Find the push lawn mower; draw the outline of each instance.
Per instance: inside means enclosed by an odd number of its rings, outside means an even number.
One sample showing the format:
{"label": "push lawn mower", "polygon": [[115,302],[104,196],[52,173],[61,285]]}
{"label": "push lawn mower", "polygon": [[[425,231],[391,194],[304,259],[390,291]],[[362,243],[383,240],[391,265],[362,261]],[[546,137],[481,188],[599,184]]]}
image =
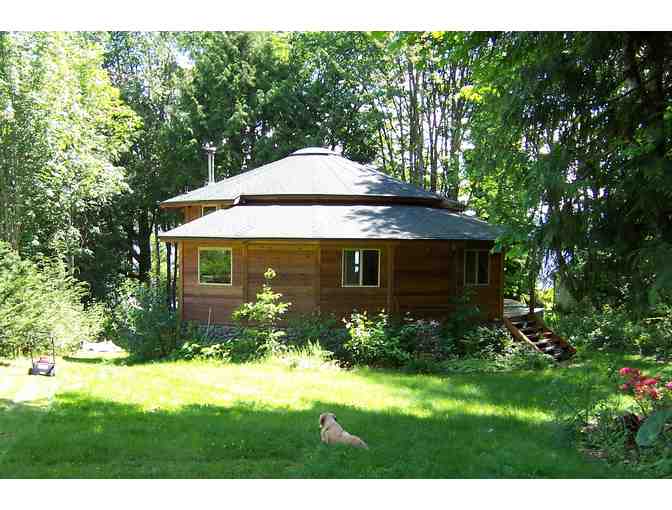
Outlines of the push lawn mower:
{"label": "push lawn mower", "polygon": [[55,343],[53,337],[51,339],[51,356],[40,356],[39,359],[35,360],[33,354],[33,346],[31,345],[30,353],[31,359],[31,367],[28,371],[28,375],[41,375],[53,377],[56,375],[55,362]]}

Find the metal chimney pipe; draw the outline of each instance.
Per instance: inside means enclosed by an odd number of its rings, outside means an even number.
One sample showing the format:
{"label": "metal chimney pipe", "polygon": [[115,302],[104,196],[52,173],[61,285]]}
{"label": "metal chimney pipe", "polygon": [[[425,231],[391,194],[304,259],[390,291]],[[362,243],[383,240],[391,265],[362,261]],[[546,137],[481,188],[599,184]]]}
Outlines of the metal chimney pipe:
{"label": "metal chimney pipe", "polygon": [[214,170],[214,158],[216,151],[216,147],[209,144],[205,146],[205,151],[207,152],[208,166],[208,185],[215,183]]}

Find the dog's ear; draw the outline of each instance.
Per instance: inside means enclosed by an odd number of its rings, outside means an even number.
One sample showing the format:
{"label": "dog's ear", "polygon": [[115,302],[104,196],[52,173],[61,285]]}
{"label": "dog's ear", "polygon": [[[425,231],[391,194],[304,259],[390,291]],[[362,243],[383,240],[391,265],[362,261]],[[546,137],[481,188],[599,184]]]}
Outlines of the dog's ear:
{"label": "dog's ear", "polygon": [[323,427],[324,422],[326,417],[325,414],[321,414],[319,418],[320,429],[322,427]]}

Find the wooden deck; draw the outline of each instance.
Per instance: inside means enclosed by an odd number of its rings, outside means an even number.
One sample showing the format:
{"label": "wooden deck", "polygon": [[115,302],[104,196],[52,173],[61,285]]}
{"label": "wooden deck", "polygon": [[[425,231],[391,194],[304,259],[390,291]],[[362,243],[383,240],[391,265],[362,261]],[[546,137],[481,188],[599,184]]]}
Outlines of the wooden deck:
{"label": "wooden deck", "polygon": [[[529,310],[528,305],[518,301],[511,299],[504,298],[504,309],[503,314],[504,318],[509,318],[521,316],[528,314]],[[538,307],[534,309],[534,313],[543,319],[544,308],[542,307]]]}

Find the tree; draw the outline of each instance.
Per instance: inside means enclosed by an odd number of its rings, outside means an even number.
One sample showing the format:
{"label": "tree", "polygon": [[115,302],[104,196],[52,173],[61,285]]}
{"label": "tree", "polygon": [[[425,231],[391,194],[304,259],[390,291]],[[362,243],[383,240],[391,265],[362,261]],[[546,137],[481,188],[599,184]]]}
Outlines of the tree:
{"label": "tree", "polygon": [[[105,67],[112,81],[120,90],[124,100],[142,120],[142,126],[131,147],[121,155],[120,161],[127,170],[128,189],[113,205],[110,211],[118,230],[112,237],[116,241],[123,239],[127,263],[127,271],[142,281],[147,281],[152,265],[151,237],[153,233],[157,245],[154,250],[156,258],[160,253],[157,236],[159,228],[166,229],[176,223],[176,217],[159,209],[159,203],[173,195],[182,178],[174,162],[172,137],[173,139],[181,88],[186,72],[178,63],[180,51],[176,36],[168,33],[111,32],[106,38]],[[161,266],[158,259],[156,267]]]}
{"label": "tree", "polygon": [[[634,303],[642,310],[672,288],[672,275],[663,262],[672,252],[672,211],[669,204],[672,187],[670,160],[671,117],[670,112],[672,41],[670,34],[588,33],[505,33],[475,37],[475,45],[481,56],[478,62],[476,91],[483,97],[479,106],[481,126],[474,142],[474,161],[487,162],[491,168],[507,169],[507,179],[525,192],[518,203],[539,214],[534,221],[528,221],[540,250],[550,256],[565,285],[579,301],[584,298],[597,305],[604,300]],[[507,168],[509,160],[519,163]]]}
{"label": "tree", "polygon": [[113,163],[129,143],[136,124],[136,118],[123,102],[102,68],[101,46],[84,34],[74,33],[2,33],[0,37],[0,211],[0,239],[8,241],[12,247],[27,255],[57,255],[67,261],[73,274],[83,260],[90,258],[98,237],[97,222],[102,210],[125,189],[124,170]]}

